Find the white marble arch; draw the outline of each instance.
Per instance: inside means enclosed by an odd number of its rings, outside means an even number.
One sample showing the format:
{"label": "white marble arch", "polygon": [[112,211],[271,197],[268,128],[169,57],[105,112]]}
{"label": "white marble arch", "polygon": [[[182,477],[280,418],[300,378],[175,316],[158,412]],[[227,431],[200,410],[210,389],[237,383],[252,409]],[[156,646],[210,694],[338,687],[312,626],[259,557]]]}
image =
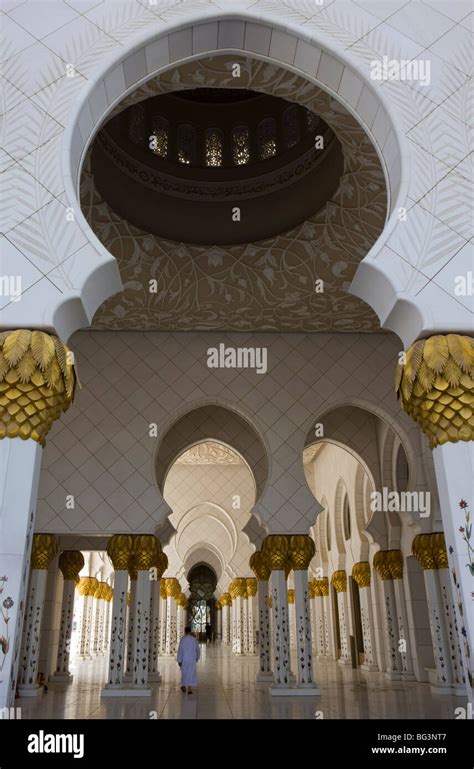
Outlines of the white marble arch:
{"label": "white marble arch", "polygon": [[[438,281],[425,274],[423,261],[411,258],[417,243],[417,215],[399,222],[399,208],[409,207],[407,198],[411,160],[405,136],[404,117],[407,111],[402,99],[390,98],[391,90],[371,80],[367,59],[355,50],[344,50],[330,32],[319,34],[317,24],[302,25],[287,21],[283,25],[272,9],[239,9],[215,12],[203,7],[198,13],[190,3],[185,22],[172,24],[150,17],[143,34],[123,38],[119,53],[116,46],[110,56],[102,56],[94,71],[94,77],[82,86],[75,107],[69,111],[62,144],[61,169],[66,205],[74,212],[75,221],[70,222],[70,233],[75,228],[85,244],[73,257],[66,258],[59,253],[52,255],[53,265],[70,288],[62,292],[42,277],[25,295],[21,304],[12,302],[4,310],[4,327],[26,326],[52,328],[65,340],[77,329],[88,325],[97,307],[122,287],[115,261],[94,236],[80,211],[77,194],[81,165],[86,151],[100,126],[121,99],[144,82],[175,64],[215,52],[236,52],[250,54],[301,74],[331,94],[349,110],[363,126],[378,152],[385,172],[389,197],[390,215],[383,233],[359,267],[350,289],[377,311],[383,328],[394,330],[407,346],[419,335],[439,330],[471,331],[472,325],[468,307],[454,300]],[[462,271],[469,266],[467,246],[456,253],[456,270]],[[398,250],[386,246],[388,238],[396,229],[404,243]],[[423,237],[423,254],[429,253],[429,237],[435,238],[436,232],[429,230]],[[453,254],[445,255],[436,262],[441,273]],[[393,42],[395,54],[398,46],[396,36]]]}

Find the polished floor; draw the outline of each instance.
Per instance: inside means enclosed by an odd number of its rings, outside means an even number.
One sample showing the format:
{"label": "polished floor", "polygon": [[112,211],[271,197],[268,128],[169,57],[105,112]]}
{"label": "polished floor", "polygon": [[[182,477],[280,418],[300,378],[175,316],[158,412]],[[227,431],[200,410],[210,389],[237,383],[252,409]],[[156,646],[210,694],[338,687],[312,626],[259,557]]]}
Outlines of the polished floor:
{"label": "polished floor", "polygon": [[276,698],[269,695],[267,686],[254,684],[259,661],[253,657],[234,658],[228,647],[202,645],[202,658],[198,665],[199,686],[192,695],[184,694],[179,689],[179,669],[174,659],[163,658],[161,663],[162,683],[153,686],[152,697],[101,699],[100,693],[107,674],[107,659],[103,657],[88,661],[77,660],[71,664],[75,682],[67,687],[50,684],[46,693],[38,698],[20,698],[15,703],[22,708],[22,718],[67,719],[292,719],[356,719],[395,718],[429,719],[434,718],[453,719],[455,708],[464,705],[464,698],[432,694],[427,684],[388,681],[380,673],[364,673],[343,667],[334,662],[316,662],[315,676],[321,691],[321,696],[300,698],[294,697]]}

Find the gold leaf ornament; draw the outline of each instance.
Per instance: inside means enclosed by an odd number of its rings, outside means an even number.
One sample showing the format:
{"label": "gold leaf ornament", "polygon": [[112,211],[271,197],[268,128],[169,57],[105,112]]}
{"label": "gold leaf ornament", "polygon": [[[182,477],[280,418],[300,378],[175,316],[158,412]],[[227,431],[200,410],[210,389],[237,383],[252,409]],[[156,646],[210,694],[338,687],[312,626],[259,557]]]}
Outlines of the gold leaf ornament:
{"label": "gold leaf ornament", "polygon": [[44,446],[46,437],[53,423],[72,404],[76,379],[74,368],[68,359],[68,348],[56,337],[41,331],[32,331],[21,329],[2,332],[0,338],[0,439],[5,437],[26,439],[31,438]]}

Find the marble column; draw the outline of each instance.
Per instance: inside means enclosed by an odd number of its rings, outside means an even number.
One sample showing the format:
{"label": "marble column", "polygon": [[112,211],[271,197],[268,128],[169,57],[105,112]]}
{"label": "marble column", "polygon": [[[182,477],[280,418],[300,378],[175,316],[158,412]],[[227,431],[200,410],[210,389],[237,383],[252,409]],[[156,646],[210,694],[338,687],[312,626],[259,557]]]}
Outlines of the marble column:
{"label": "marble column", "polygon": [[328,576],[318,581],[320,593],[322,597],[322,605],[324,621],[325,654],[325,656],[336,660],[334,634],[331,630],[331,621],[330,623],[331,614],[329,584]]}
{"label": "marble column", "polygon": [[161,545],[157,537],[150,535],[138,535],[134,537],[133,550],[133,562],[137,575],[136,584],[135,607],[133,630],[134,635],[132,649],[133,647],[132,687],[136,694],[141,696],[151,695],[151,688],[148,684],[148,655],[150,632],[150,604],[151,586],[150,571],[154,568],[158,554],[161,550]]}
{"label": "marble column", "polygon": [[127,636],[126,659],[126,667],[124,675],[124,680],[128,682],[132,680],[134,659],[134,650],[135,632],[134,628],[136,609],[137,572],[133,564],[133,555],[132,558],[132,564],[129,569],[130,587],[129,595],[127,601]]}
{"label": "marble column", "polygon": [[347,598],[347,576],[345,570],[338,570],[333,573],[331,582],[335,589],[337,594],[337,601],[339,621],[340,647],[340,656],[338,662],[344,665],[351,665],[351,659],[349,637],[349,614]]}
{"label": "marble column", "polygon": [[245,614],[244,603],[247,599],[247,587],[245,578],[237,578],[233,580],[231,593],[233,600],[234,617],[235,625],[235,636],[234,653],[238,655],[245,655]]}
{"label": "marble column", "polygon": [[162,655],[166,653],[166,639],[167,617],[167,597],[166,593],[165,580],[161,578],[160,583],[160,608],[159,612],[160,640],[160,654]]}
{"label": "marble column", "polygon": [[453,693],[453,688],[463,683],[462,671],[460,663],[460,656],[457,652],[458,641],[453,626],[453,617],[450,610],[450,596],[446,602],[442,593],[441,582],[439,578],[438,563],[443,563],[442,568],[447,569],[447,558],[443,533],[419,534],[413,540],[412,551],[422,567],[426,592],[434,657],[435,661],[437,681],[431,688],[437,693]]}
{"label": "marble column", "polygon": [[105,599],[106,603],[104,625],[104,652],[107,652],[109,648],[110,626],[111,604],[113,597],[113,590],[110,585],[107,585],[107,589]]}
{"label": "marble column", "polygon": [[216,640],[222,642],[222,605],[218,598],[215,605],[216,611],[217,627],[216,636]]}
{"label": "marble column", "polygon": [[387,667],[385,673],[386,677],[395,680],[401,680],[402,674],[402,666],[399,649],[398,621],[397,620],[397,607],[393,582],[393,578],[388,556],[389,551],[380,551],[374,555],[373,565],[381,581],[383,596],[383,611],[384,615]]}
{"label": "marble column", "polygon": [[[28,582],[42,452],[45,439],[53,423],[71,404],[75,382],[75,376],[68,349],[57,337],[37,330],[16,329],[2,332],[0,340],[2,351],[3,373],[0,385],[0,600],[0,635],[2,642],[0,649],[0,708],[13,707],[17,685],[25,611],[28,599]],[[45,369],[54,368],[55,380],[48,383],[45,378]]]}
{"label": "marble column", "polygon": [[107,547],[107,553],[114,567],[114,584],[110,626],[110,639],[108,683],[102,690],[102,697],[119,696],[127,693],[127,688],[123,686],[123,678],[125,663],[125,642],[127,607],[128,572],[132,557],[133,538],[129,535],[114,535],[109,541]]}
{"label": "marble column", "polygon": [[230,645],[231,641],[231,622],[230,613],[231,609],[232,601],[230,594],[226,592],[227,593],[223,593],[220,599],[222,606],[222,641],[224,645]]}
{"label": "marble column", "polygon": [[473,704],[474,613],[472,609],[472,579],[474,572],[474,545],[472,537],[472,518],[474,462],[474,385],[472,374],[474,363],[474,340],[472,336],[456,334],[439,334],[429,338],[416,341],[406,353],[405,363],[399,363],[396,377],[397,393],[403,408],[419,425],[429,440],[432,450],[452,585],[457,625],[460,632],[462,658],[468,701]]}
{"label": "marble column", "polygon": [[184,593],[181,592],[176,600],[177,608],[177,642],[179,645],[179,642],[184,635],[185,621],[186,609],[187,605],[187,601],[186,597]]}
{"label": "marble column", "polygon": [[313,617],[314,633],[316,641],[316,650],[317,658],[321,659],[326,657],[326,645],[325,622],[323,598],[318,579],[313,579],[309,586],[310,590],[309,595],[313,597]]}
{"label": "marble column", "polygon": [[180,584],[176,578],[167,578],[165,581],[165,586],[167,598],[166,633],[166,640],[165,653],[169,656],[174,656],[177,651],[177,609],[176,600],[181,592]]}
{"label": "marble column", "polygon": [[92,623],[91,644],[91,656],[98,656],[100,647],[101,621],[101,605],[102,603],[101,598],[103,587],[102,589],[103,582],[98,582],[96,589],[91,597],[93,598],[92,605]]}
{"label": "marble column", "polygon": [[408,622],[408,618],[406,606],[406,597],[403,579],[403,567],[404,561],[403,556],[400,550],[389,550],[388,555],[393,581],[397,610],[399,648],[401,660],[402,676],[402,680],[415,680],[413,669],[413,659]]}
{"label": "marble column", "polygon": [[359,599],[361,619],[364,653],[364,662],[361,666],[361,670],[372,671],[379,670],[376,661],[375,634],[371,592],[371,575],[370,564],[367,562],[360,562],[353,565],[352,576],[358,586],[359,592]]}
{"label": "marble column", "polygon": [[247,619],[248,635],[247,652],[250,656],[256,654],[256,614],[257,579],[253,578],[246,578],[247,590]]}
{"label": "marble column", "polygon": [[33,537],[31,557],[31,570],[23,632],[23,638],[19,676],[19,685],[18,689],[20,696],[36,696],[43,693],[43,688],[37,685],[38,664],[39,660],[41,625],[44,606],[48,568],[51,561],[57,554],[57,539],[51,535],[38,534]]}
{"label": "marble column", "polygon": [[257,579],[258,630],[259,666],[259,671],[256,678],[257,682],[269,682],[273,681],[273,674],[271,666],[272,656],[272,637],[270,629],[270,610],[268,605],[269,593],[269,579],[271,571],[263,554],[261,551],[256,551],[250,558],[250,566]]}
{"label": "marble column", "polygon": [[289,540],[289,556],[290,564],[294,574],[294,600],[296,627],[297,671],[297,689],[310,695],[320,694],[313,681],[312,652],[312,641],[308,583],[308,567],[315,554],[315,545],[313,539],[308,535],[292,535]]}
{"label": "marble column", "polygon": [[155,682],[161,681],[161,675],[159,671],[159,659],[161,651],[161,627],[162,619],[160,611],[162,603],[161,594],[162,575],[168,566],[168,558],[163,552],[159,552],[154,565],[155,569],[151,586],[151,615],[150,640],[148,660],[149,670],[148,680]]}
{"label": "marble column", "polygon": [[70,683],[74,679],[69,670],[70,651],[73,617],[75,590],[79,573],[84,566],[84,557],[80,551],[63,551],[59,558],[59,568],[63,575],[63,589],[58,647],[56,670],[51,680]]}
{"label": "marble column", "polygon": [[248,596],[246,592],[242,599],[242,653],[248,656],[249,650],[249,617]]}
{"label": "marble column", "polygon": [[275,696],[289,692],[290,682],[289,626],[287,582],[287,577],[291,567],[289,559],[289,540],[287,536],[281,535],[269,535],[263,540],[262,552],[268,567],[271,571],[270,584],[270,597],[272,602],[273,654],[273,661],[274,683],[270,688],[270,693]]}
{"label": "marble column", "polygon": [[288,612],[289,634],[289,639],[290,649],[296,649],[296,625],[295,602],[295,593],[294,589],[288,589]]}

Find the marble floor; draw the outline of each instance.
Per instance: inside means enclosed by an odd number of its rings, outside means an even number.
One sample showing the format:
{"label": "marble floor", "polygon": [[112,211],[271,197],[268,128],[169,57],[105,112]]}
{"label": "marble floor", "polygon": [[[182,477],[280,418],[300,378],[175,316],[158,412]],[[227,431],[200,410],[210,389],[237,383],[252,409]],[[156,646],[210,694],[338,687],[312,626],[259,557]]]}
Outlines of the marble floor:
{"label": "marble floor", "polygon": [[298,698],[276,698],[269,695],[267,685],[255,684],[258,662],[256,657],[234,657],[228,647],[217,645],[202,646],[202,655],[198,667],[199,686],[192,695],[183,694],[179,687],[179,669],[174,659],[163,658],[161,662],[162,683],[153,687],[151,697],[101,699],[100,694],[107,675],[107,658],[101,657],[88,661],[77,660],[73,662],[74,683],[67,687],[50,684],[47,692],[39,698],[19,698],[15,704],[22,707],[22,719],[36,718],[49,719],[262,719],[373,719],[378,718],[453,719],[455,708],[466,704],[464,698],[445,695],[433,695],[428,684],[387,681],[381,673],[366,673],[341,666],[334,662],[315,662],[315,676],[321,691],[321,696]]}

